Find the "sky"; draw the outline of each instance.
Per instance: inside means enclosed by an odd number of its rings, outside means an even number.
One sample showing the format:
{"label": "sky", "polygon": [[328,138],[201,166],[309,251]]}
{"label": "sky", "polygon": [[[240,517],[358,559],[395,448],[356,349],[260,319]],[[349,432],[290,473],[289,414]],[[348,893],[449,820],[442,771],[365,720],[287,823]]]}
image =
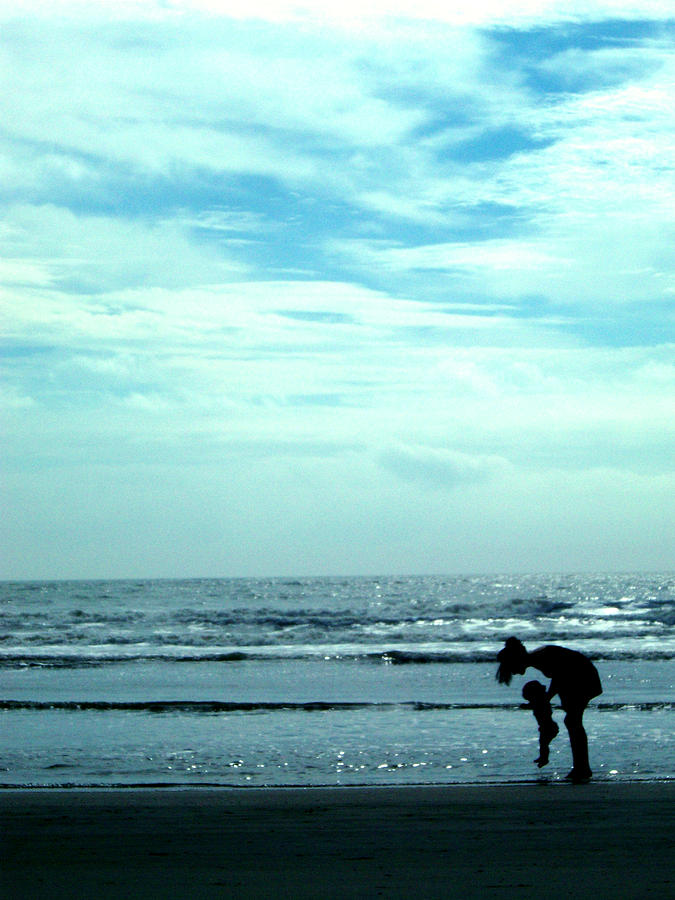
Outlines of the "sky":
{"label": "sky", "polygon": [[0,577],[7,579],[672,570],[675,566],[675,23],[670,0],[438,3],[433,0],[184,2],[0,2],[0,303],[2,316]]}

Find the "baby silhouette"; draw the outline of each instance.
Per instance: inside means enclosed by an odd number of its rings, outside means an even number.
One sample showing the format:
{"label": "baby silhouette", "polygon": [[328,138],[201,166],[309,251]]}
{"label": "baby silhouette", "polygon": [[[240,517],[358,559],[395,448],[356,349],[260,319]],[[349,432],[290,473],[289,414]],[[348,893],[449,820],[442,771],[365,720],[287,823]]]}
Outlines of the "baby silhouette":
{"label": "baby silhouette", "polygon": [[533,761],[541,768],[549,762],[549,745],[559,732],[559,728],[552,717],[552,710],[545,686],[538,681],[534,680],[526,683],[522,690],[522,696],[527,702],[527,706],[531,709],[539,727],[539,757]]}

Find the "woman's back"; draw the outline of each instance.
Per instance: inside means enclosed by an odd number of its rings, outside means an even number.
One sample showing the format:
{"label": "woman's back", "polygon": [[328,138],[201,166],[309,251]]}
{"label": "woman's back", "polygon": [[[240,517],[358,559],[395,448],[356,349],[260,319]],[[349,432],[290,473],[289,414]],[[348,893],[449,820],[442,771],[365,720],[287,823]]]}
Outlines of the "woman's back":
{"label": "woman's back", "polygon": [[528,662],[552,680],[554,691],[559,694],[562,701],[567,696],[583,697],[587,701],[603,692],[598,672],[590,659],[580,652],[567,648],[554,645],[545,645],[529,653]]}

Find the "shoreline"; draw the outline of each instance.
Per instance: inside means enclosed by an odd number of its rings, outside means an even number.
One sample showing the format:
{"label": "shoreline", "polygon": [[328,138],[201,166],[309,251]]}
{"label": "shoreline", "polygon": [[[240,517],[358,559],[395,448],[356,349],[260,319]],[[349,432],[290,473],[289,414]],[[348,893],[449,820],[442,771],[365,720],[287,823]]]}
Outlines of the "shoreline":
{"label": "shoreline", "polygon": [[608,897],[675,896],[674,855],[675,781],[592,782],[587,785],[532,782],[506,784],[296,787],[60,788],[0,789],[0,887],[9,897],[231,897],[235,898],[442,897]]}
{"label": "shoreline", "polygon": [[[423,781],[400,784],[363,782],[351,784],[222,784],[207,781],[200,784],[191,784],[187,782],[142,782],[106,784],[76,784],[65,782],[57,784],[20,784],[0,783],[0,797],[7,794],[48,793],[62,792],[67,793],[115,792],[152,791],[175,793],[182,791],[209,792],[233,791],[246,793],[274,791],[349,791],[372,790],[385,791],[432,790],[436,791],[472,789],[498,790],[502,788],[554,787],[571,787],[570,782],[562,777],[533,779],[523,778],[507,781],[443,781],[433,782]],[[615,787],[620,788],[632,785],[675,785],[675,775],[655,775],[642,778],[618,778],[594,777],[587,783],[573,786],[579,788]]]}
{"label": "shoreline", "polygon": [[338,784],[333,783],[313,784],[291,783],[283,784],[223,784],[215,782],[190,783],[182,782],[84,783],[24,784],[0,783],[0,797],[9,794],[64,792],[68,793],[156,791],[161,792],[241,792],[314,791],[332,790],[340,791],[377,790],[385,791],[428,790],[438,791],[470,789],[498,790],[502,788],[557,787],[597,788],[602,787],[619,789],[633,785],[675,785],[675,775],[660,775],[637,777],[595,775],[589,782],[581,785],[572,785],[563,777],[522,778],[505,781],[410,782],[401,784],[369,782]]}

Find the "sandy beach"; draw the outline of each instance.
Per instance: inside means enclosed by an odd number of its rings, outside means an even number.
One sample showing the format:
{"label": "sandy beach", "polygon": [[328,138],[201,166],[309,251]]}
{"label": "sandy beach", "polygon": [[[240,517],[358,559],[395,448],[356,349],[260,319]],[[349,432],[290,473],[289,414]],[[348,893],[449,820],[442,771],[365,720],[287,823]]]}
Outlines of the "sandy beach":
{"label": "sandy beach", "polygon": [[15,898],[142,897],[257,897],[322,898],[355,897],[675,897],[675,782],[572,786],[564,784],[375,788],[0,790],[1,880],[2,896]]}

